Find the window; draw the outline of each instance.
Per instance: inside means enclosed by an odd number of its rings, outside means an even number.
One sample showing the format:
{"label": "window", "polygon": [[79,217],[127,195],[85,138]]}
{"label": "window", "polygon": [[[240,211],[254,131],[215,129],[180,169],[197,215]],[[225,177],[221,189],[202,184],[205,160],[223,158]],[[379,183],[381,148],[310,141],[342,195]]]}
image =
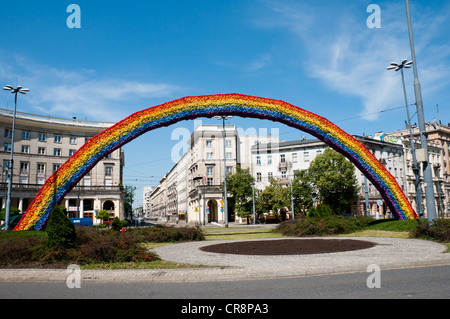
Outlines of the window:
{"label": "window", "polygon": [[38,138],[39,141],[42,142],[46,142],[47,138],[46,134],[44,133],[39,133]]}
{"label": "window", "polygon": [[262,157],[258,156],[256,158],[256,165],[260,166],[261,164],[261,158]]}
{"label": "window", "polygon": [[31,138],[31,133],[28,131],[23,131],[22,134],[22,139],[25,140],[30,140]]}
{"label": "window", "polygon": [[69,142],[71,144],[77,144],[77,138],[75,137],[70,137]]}
{"label": "window", "polygon": [[55,135],[54,138],[54,142],[57,143],[61,143],[62,141],[62,140],[61,136],[57,135]]}
{"label": "window", "polygon": [[206,159],[213,159],[213,153],[212,152],[208,152],[206,155]]}
{"label": "window", "polygon": [[232,174],[233,172],[233,167],[231,166],[227,166],[226,169],[227,175],[228,173]]}
{"label": "window", "polygon": [[258,172],[257,175],[257,182],[261,182],[262,178],[262,176],[260,172]]}
{"label": "window", "polygon": [[61,149],[55,148],[54,151],[54,156],[61,156]]}
{"label": "window", "polygon": [[36,180],[38,185],[43,185],[45,182],[45,177],[41,176],[38,176]]}
{"label": "window", "polygon": [[226,159],[232,159],[232,153],[231,152],[227,152],[226,155]]}
{"label": "window", "polygon": [[285,155],[283,154],[281,155],[280,156],[280,161],[281,163],[285,163],[286,162]]}
{"label": "window", "polygon": [[45,164],[38,163],[37,166],[37,174],[45,174],[45,170],[46,166]]}
{"label": "window", "polygon": [[54,173],[60,168],[61,164],[53,164],[53,173]]}
{"label": "window", "polygon": [[8,160],[4,160],[3,163],[3,173],[7,173],[9,169],[10,165],[10,161]]}
{"label": "window", "polygon": [[310,162],[309,153],[310,152],[304,152],[304,161],[306,162]]}
{"label": "window", "polygon": [[292,153],[292,161],[293,163],[297,163],[297,153]]}
{"label": "window", "polygon": [[26,154],[30,153],[30,147],[27,145],[22,145],[21,148],[21,152],[24,153],[28,153]]}
{"label": "window", "polygon": [[5,133],[4,137],[12,138],[10,137],[12,137],[12,130],[10,129],[5,129]]}
{"label": "window", "polygon": [[212,186],[213,184],[213,178],[209,177],[207,179],[207,184],[208,186]]}
{"label": "window", "polygon": [[207,140],[206,142],[206,146],[207,148],[211,148],[212,146],[212,141],[211,140]]}
{"label": "window", "polygon": [[273,177],[273,173],[272,172],[268,172],[268,180],[270,181]]}
{"label": "window", "polygon": [[76,150],[72,149],[70,149],[69,152],[69,156],[71,156],[75,154]]}
{"label": "window", "polygon": [[272,164],[272,155],[268,155],[267,160],[267,164],[270,165]]}
{"label": "window", "polygon": [[207,167],[207,176],[213,176],[213,167]]}
{"label": "window", "polygon": [[112,167],[110,166],[105,166],[105,176],[112,176]]}
{"label": "window", "polygon": [[47,154],[46,153],[46,148],[44,147],[39,147],[38,150],[38,154],[43,155]]}
{"label": "window", "polygon": [[20,165],[20,173],[23,174],[27,174],[29,171],[29,163],[27,162],[21,162]]}
{"label": "window", "polygon": [[5,143],[4,146],[4,151],[7,152],[11,152],[12,148],[11,144],[9,144]]}
{"label": "window", "polygon": [[230,140],[226,140],[226,147],[228,148],[232,147],[232,141]]}

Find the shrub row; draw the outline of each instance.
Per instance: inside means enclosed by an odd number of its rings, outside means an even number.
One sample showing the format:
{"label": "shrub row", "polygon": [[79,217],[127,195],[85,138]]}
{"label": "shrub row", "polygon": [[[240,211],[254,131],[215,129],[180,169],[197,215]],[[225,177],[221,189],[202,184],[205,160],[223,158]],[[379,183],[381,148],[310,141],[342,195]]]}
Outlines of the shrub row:
{"label": "shrub row", "polygon": [[277,231],[284,235],[289,236],[303,237],[306,236],[318,236],[331,235],[346,234],[364,229],[373,219],[369,217],[360,216],[356,217],[343,217],[335,215],[330,216],[304,218],[294,221],[287,221],[281,224],[277,227]]}
{"label": "shrub row", "polygon": [[48,239],[43,236],[36,237],[0,236],[0,267],[5,268],[42,267],[63,268],[72,263],[83,265],[92,263],[131,262],[146,262],[159,259],[156,255],[150,252],[140,244],[144,242],[170,242],[194,240],[203,240],[204,236],[201,230],[196,228],[181,228],[163,227],[136,229],[130,229],[124,233],[112,230],[97,230],[91,227],[76,227],[76,237],[73,247],[63,247],[63,245],[48,245]]}
{"label": "shrub row", "polygon": [[419,220],[415,230],[411,232],[411,237],[416,238],[420,238],[434,240],[441,242],[450,242],[450,219],[438,219],[432,224],[430,226],[427,220]]}

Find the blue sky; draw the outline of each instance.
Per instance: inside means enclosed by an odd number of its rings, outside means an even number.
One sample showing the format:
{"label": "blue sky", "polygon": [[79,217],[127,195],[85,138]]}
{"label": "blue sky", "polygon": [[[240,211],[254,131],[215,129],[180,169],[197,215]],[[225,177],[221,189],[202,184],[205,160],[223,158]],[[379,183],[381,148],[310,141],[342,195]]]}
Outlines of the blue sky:
{"label": "blue sky", "polygon": [[[19,111],[90,120],[117,122],[137,111],[185,96],[224,93],[239,93],[284,100],[328,118],[350,134],[371,135],[379,131],[391,131],[404,127],[406,116],[403,97],[400,74],[386,69],[390,62],[411,59],[404,1],[349,0],[295,1],[276,0],[142,1],[29,0],[17,2],[3,2],[0,14],[0,27],[3,35],[0,44],[0,83],[29,87],[31,91],[27,96],[19,96]],[[410,0],[417,61],[427,122],[437,117],[436,104],[439,104],[441,122],[450,123],[450,2],[443,0],[420,1]],[[135,206],[142,204],[142,186],[155,184],[174,165],[170,153],[181,141],[177,133],[193,131],[194,121],[184,121],[170,127],[150,132],[124,147],[126,153],[125,184],[138,186]],[[299,139],[304,133],[273,122],[235,117],[229,122],[243,128],[267,129],[278,128],[281,139],[290,140]],[[81,28],[68,28],[66,21],[71,13],[65,11],[72,2],[81,8]],[[380,6],[381,28],[368,28],[366,21],[370,14],[366,9],[371,3]],[[409,103],[415,103],[412,70],[405,71]],[[13,108],[12,95],[6,92],[0,96],[0,108]],[[203,124],[216,124],[215,120],[202,119]]]}

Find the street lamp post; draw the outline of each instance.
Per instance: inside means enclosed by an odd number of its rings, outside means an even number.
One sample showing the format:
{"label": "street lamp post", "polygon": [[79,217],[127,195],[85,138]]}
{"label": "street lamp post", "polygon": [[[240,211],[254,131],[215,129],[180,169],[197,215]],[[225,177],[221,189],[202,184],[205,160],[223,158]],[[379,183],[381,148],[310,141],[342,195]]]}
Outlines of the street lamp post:
{"label": "street lamp post", "polygon": [[420,82],[419,81],[417,67],[417,62],[415,53],[410,11],[409,0],[405,0],[407,15],[407,19],[410,43],[411,55],[412,59],[414,62],[413,66],[414,76],[414,89],[415,93],[417,114],[419,129],[422,152],[425,156],[423,162],[424,180],[428,221],[430,225],[437,217],[436,214],[436,208],[434,192],[434,187],[431,166],[428,159],[428,140],[425,127],[425,123],[423,105]]}
{"label": "street lamp post", "polygon": [[409,105],[408,103],[406,90],[403,69],[406,68],[411,68],[411,64],[413,64],[413,61],[408,61],[405,59],[399,64],[392,62],[391,65],[386,70],[395,70],[396,72],[401,71],[402,82],[406,109],[407,115],[407,124],[409,128],[410,135],[411,149],[413,161],[412,169],[414,173],[415,177],[416,195],[416,210],[420,217],[423,217],[422,204],[422,192],[420,182],[420,171],[417,160],[415,146],[414,138],[412,128],[410,121]]}
{"label": "street lamp post", "polygon": [[255,186],[254,181],[251,186],[252,186],[252,192],[253,204],[252,202],[253,210],[253,224],[256,225],[256,218],[255,201],[255,195],[254,188]]}
{"label": "street lamp post", "polygon": [[15,125],[17,105],[17,93],[25,94],[31,90],[24,88],[23,89],[21,85],[14,89],[11,85],[7,85],[2,89],[9,91],[13,94],[15,94],[15,103],[13,119],[12,133],[11,142],[11,155],[8,170],[8,189],[6,206],[5,223],[5,230],[9,230],[9,226],[11,209],[11,196],[12,190],[13,168],[14,145]]}
{"label": "street lamp post", "polygon": [[222,119],[223,123],[223,140],[224,160],[224,209],[225,227],[228,227],[228,216],[227,195],[227,181],[226,160],[226,146],[225,125],[225,120],[227,120],[233,116],[227,116],[223,115],[221,116],[215,116],[215,118],[219,120]]}

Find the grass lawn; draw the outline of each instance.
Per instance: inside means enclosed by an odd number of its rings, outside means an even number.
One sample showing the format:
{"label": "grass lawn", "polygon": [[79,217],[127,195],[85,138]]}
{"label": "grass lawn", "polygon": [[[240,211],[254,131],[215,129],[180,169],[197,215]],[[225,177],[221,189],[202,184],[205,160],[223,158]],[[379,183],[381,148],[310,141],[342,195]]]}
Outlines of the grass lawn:
{"label": "grass lawn", "polygon": [[267,238],[280,238],[285,237],[281,234],[276,232],[272,229],[257,229],[235,228],[231,228],[224,230],[214,230],[216,229],[205,231],[205,240],[209,241],[226,240],[256,239]]}

